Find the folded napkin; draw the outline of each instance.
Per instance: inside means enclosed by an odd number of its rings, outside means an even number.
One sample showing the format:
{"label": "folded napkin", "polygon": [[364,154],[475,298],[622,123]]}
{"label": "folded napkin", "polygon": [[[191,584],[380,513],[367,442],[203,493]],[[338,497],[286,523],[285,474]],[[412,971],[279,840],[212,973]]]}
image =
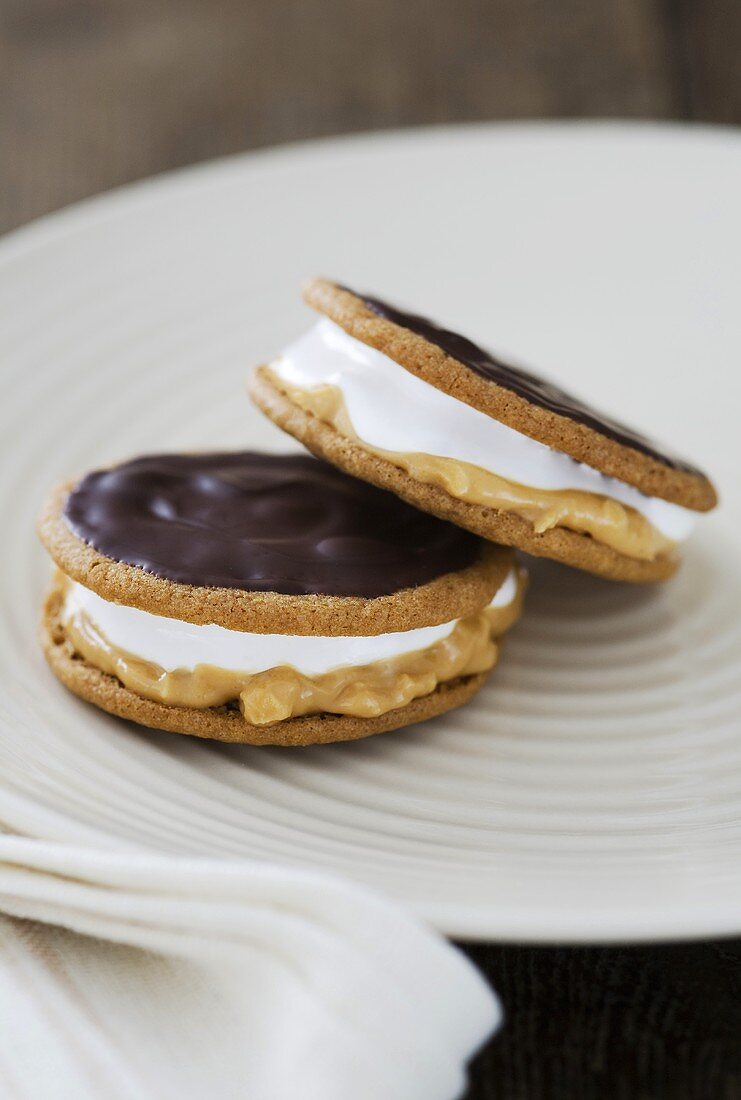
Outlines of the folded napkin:
{"label": "folded napkin", "polygon": [[20,1100],[191,1099],[227,1100],[451,1100],[465,1089],[465,1062],[501,1020],[497,999],[465,957],[417,920],[363,888],[324,874],[248,863],[136,854],[111,854],[11,836],[0,836],[0,911],[26,920],[0,919],[0,1095]]}

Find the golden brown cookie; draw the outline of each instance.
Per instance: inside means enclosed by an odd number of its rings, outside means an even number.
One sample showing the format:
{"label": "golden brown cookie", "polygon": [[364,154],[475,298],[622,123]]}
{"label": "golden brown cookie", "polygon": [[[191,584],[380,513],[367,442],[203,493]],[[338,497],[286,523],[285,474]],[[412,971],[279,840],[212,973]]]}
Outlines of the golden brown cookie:
{"label": "golden brown cookie", "polygon": [[618,580],[651,581],[670,577],[678,563],[677,547],[689,531],[693,515],[715,506],[715,490],[701,471],[541,379],[503,363],[466,339],[378,300],[361,296],[319,278],[308,285],[305,299],[327,318],[267,367],[257,368],[249,389],[254,400],[269,417],[312,450],[353,475],[389,489],[416,505],[487,538]]}
{"label": "golden brown cookie", "polygon": [[63,573],[94,591],[103,598],[195,624],[217,624],[229,629],[263,633],[282,632],[290,622],[292,633],[299,635],[349,634],[357,635],[406,630],[442,622],[471,613],[493,596],[511,565],[511,558],[503,548],[481,544],[471,562],[455,572],[446,572],[393,593],[369,597],[306,593],[299,595],[269,590],[264,591],[197,585],[172,581],[153,572],[111,558],[77,536],[64,520],[64,508],[74,483],[66,483],[53,490],[44,504],[37,523],[39,537],[53,560]]}
{"label": "golden brown cookie", "polygon": [[59,571],[45,610],[42,642],[52,670],[71,690],[108,711],[158,728],[254,744],[301,744],[358,737],[418,721],[456,706],[477,689],[499,656],[499,635],[522,600],[511,551],[487,544],[311,457],[233,453],[149,456],[93,473],[52,493],[40,516],[39,532]]}

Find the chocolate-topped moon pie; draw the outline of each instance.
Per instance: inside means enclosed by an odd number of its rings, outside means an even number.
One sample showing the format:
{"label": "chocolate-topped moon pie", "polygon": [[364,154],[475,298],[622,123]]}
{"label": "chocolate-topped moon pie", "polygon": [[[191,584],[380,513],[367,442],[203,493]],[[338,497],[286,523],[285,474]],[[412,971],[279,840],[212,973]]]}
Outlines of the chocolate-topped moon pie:
{"label": "chocolate-topped moon pie", "polygon": [[42,635],[46,656],[57,677],[76,694],[107,711],[148,726],[220,740],[258,744],[299,745],[357,738],[407,725],[456,707],[476,692],[499,657],[500,636],[518,616],[523,584],[510,552],[416,509],[394,496],[305,455],[212,453],[146,456],[91,474],[52,493],[39,520],[40,537],[57,566],[56,580],[45,606]]}
{"label": "chocolate-topped moon pie", "polygon": [[316,453],[350,474],[397,494],[414,505],[484,537],[614,579],[652,582],[672,575],[678,564],[678,546],[686,539],[698,514],[716,505],[715,490],[703,472],[537,376],[508,365],[464,337],[379,300],[357,294],[335,283],[316,279],[305,290],[306,301],[323,315],[314,328],[269,365],[257,369],[249,386],[254,401],[277,424]]}

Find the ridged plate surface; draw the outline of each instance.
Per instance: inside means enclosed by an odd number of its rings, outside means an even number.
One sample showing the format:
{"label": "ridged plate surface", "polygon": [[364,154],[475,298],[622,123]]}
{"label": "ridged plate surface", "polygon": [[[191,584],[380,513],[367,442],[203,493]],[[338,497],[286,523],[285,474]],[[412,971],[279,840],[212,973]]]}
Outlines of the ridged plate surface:
{"label": "ridged plate surface", "polygon": [[[474,127],[331,142],[227,161],[124,190],[43,221],[0,244],[0,503],[3,537],[0,633],[0,821],[23,832],[104,846],[270,859],[336,869],[397,897],[450,933],[501,939],[607,940],[741,932],[741,494],[738,490],[741,334],[739,299],[741,143],[735,133],[640,126]],[[49,570],[32,534],[34,515],[45,489],[65,477],[138,451],[220,445],[289,446],[248,404],[243,386],[249,364],[266,359],[310,322],[296,295],[302,277],[320,272],[408,303],[546,371],[684,450],[718,476],[724,508],[702,523],[676,581],[655,590],[609,585],[548,565],[535,566],[528,609],[487,689],[463,711],[416,728],[354,744],[294,751],[226,747],[145,732],[96,712],[66,694],[45,668],[35,641],[37,608]]]}

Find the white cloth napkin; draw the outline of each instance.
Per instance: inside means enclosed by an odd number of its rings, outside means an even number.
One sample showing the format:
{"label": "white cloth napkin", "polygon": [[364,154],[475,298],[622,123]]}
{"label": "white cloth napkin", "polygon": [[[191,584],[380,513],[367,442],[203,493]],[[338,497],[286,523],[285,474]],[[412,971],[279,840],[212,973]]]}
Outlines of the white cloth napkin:
{"label": "white cloth napkin", "polygon": [[251,864],[139,854],[111,854],[11,836],[0,836],[0,910],[35,922],[0,918],[0,1096],[15,1100],[176,1100],[348,1100],[451,1100],[463,1093],[467,1059],[500,1022],[498,1001],[465,956],[397,907],[360,887],[320,873]]}

